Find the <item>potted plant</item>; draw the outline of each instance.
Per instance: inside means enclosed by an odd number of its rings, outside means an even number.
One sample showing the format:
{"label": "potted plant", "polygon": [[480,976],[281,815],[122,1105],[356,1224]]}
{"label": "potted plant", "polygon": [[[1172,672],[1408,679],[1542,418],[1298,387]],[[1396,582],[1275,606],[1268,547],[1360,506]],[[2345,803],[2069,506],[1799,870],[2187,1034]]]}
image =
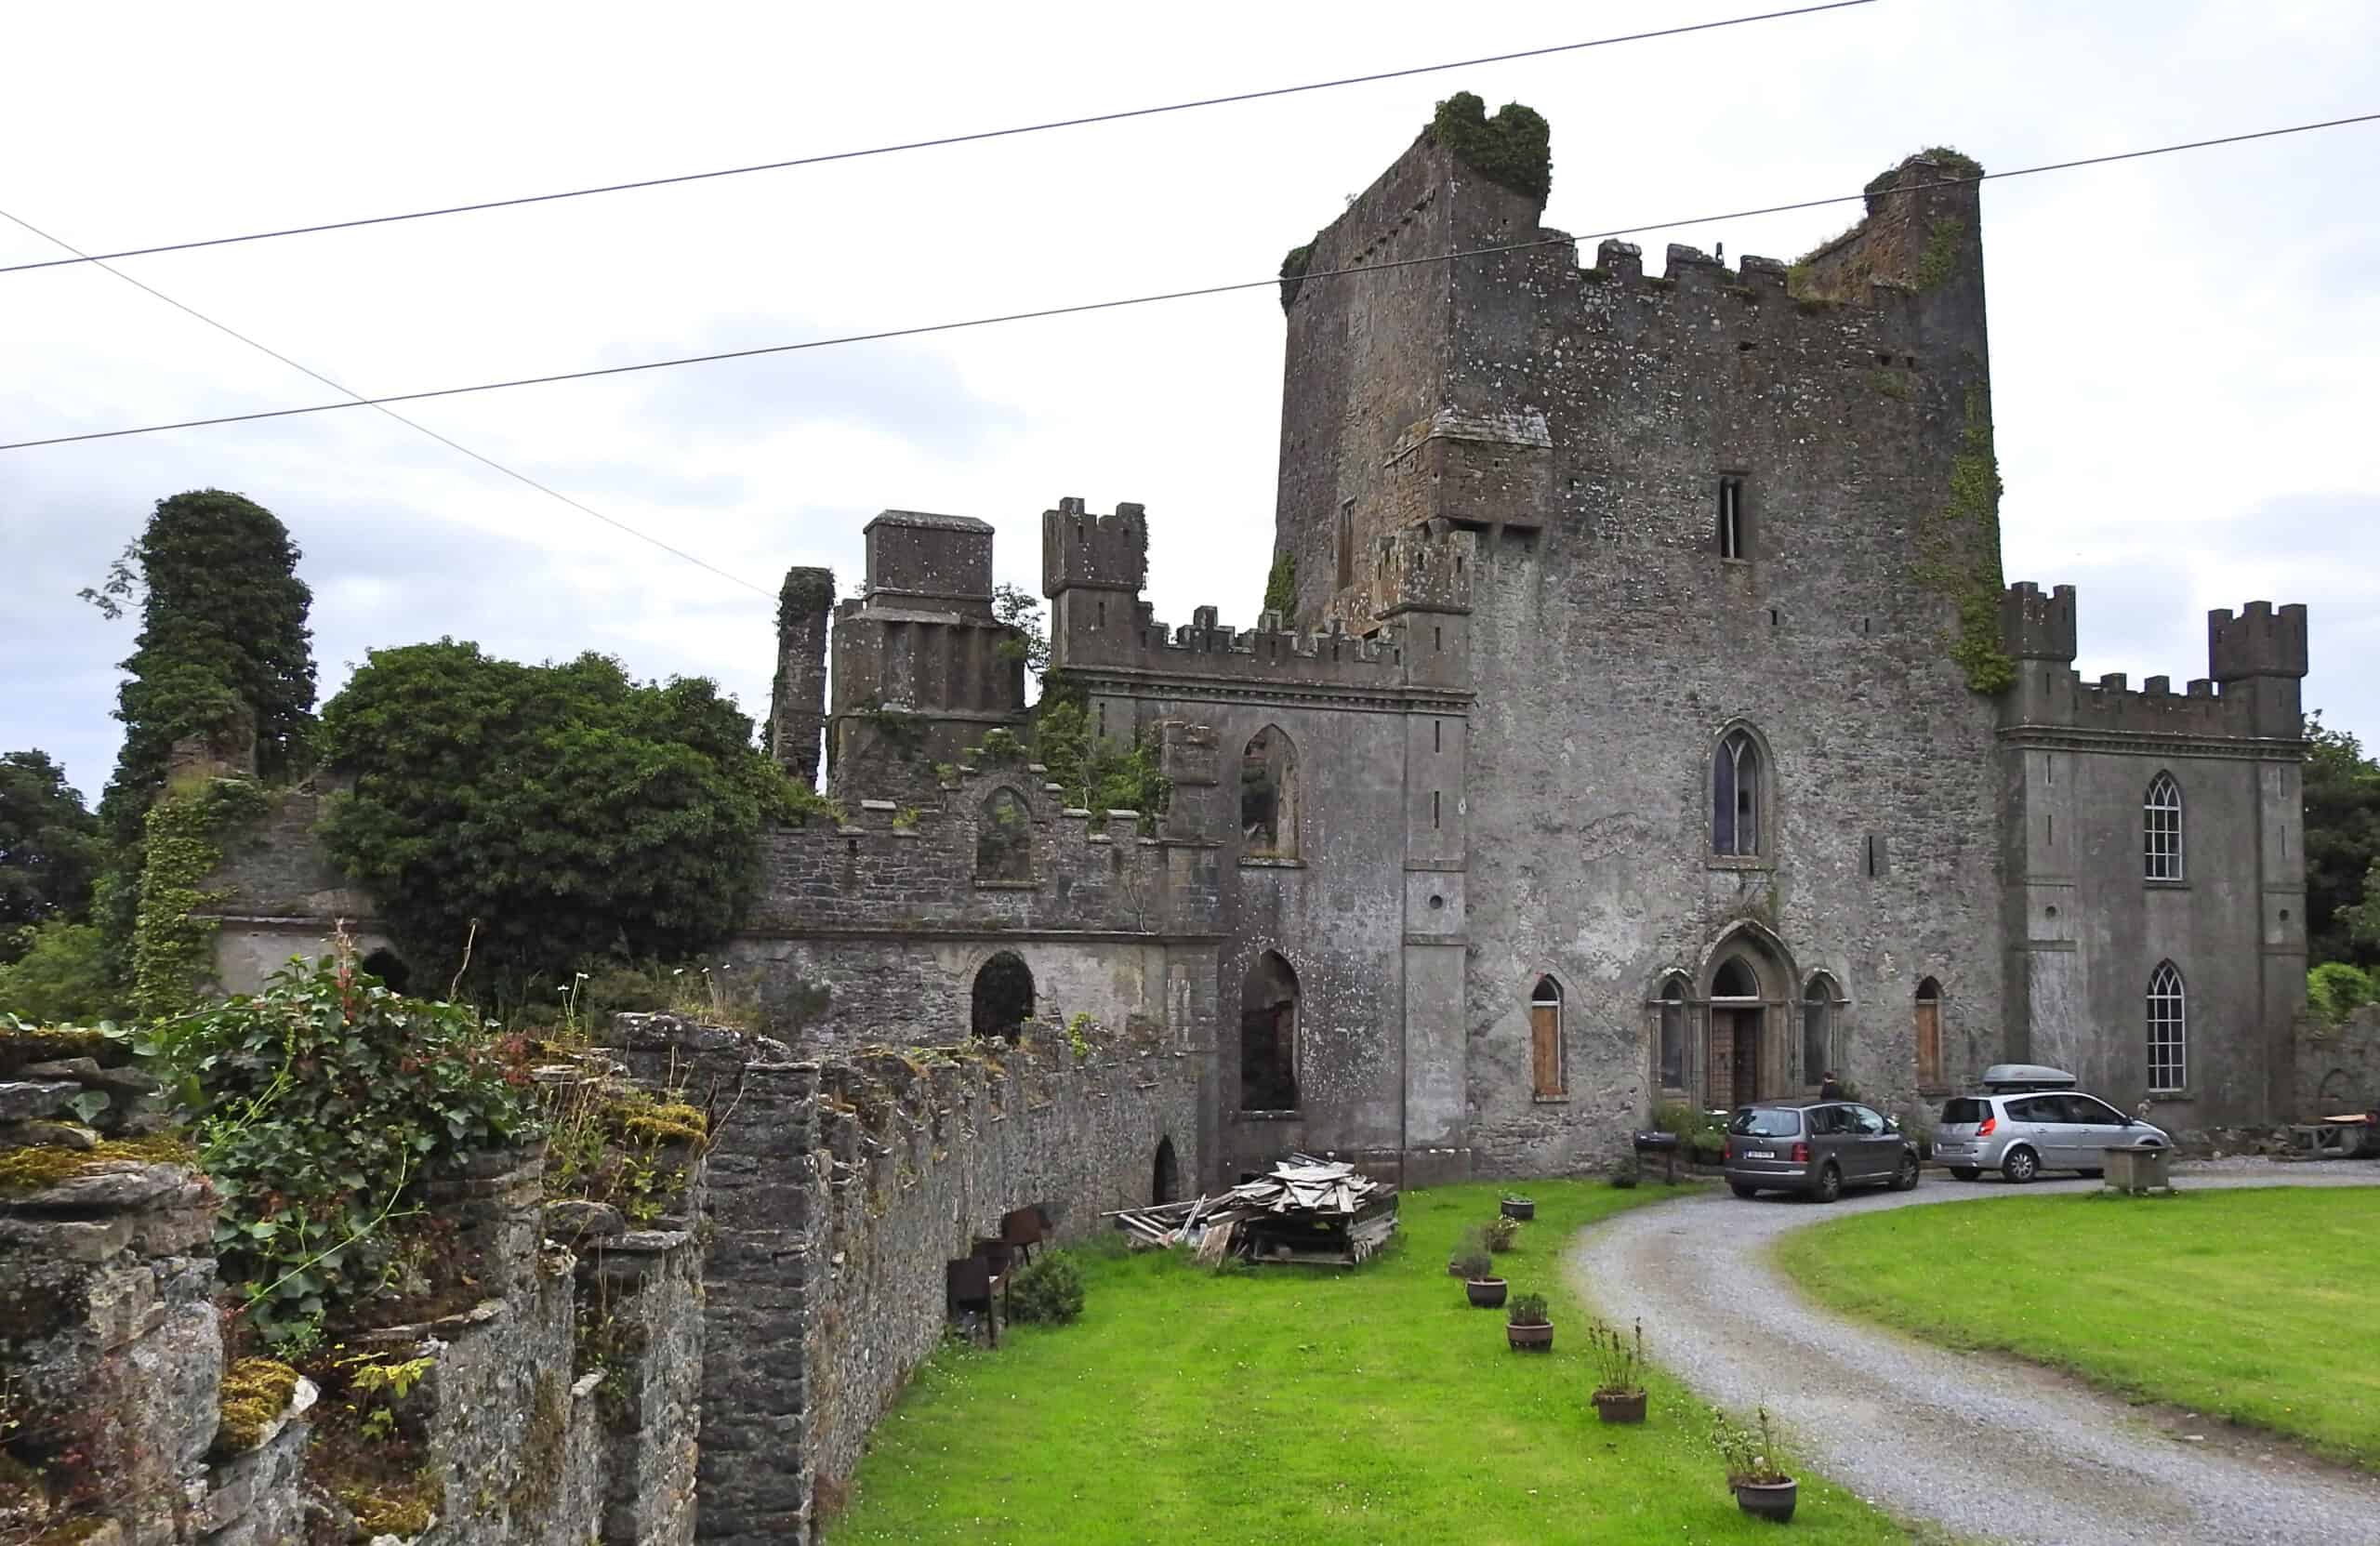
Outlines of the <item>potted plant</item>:
{"label": "potted plant", "polygon": [[1554,1329],[1547,1313],[1545,1297],[1541,1294],[1528,1293],[1513,1297],[1508,1307],[1508,1345],[1514,1350],[1552,1351]]}
{"label": "potted plant", "polygon": [[1625,1336],[1601,1320],[1593,1324],[1588,1334],[1597,1370],[1597,1381],[1592,1397],[1601,1421],[1611,1423],[1639,1423],[1646,1419],[1647,1397],[1642,1382],[1643,1358],[1643,1336],[1641,1319],[1634,1324],[1633,1335]]}
{"label": "potted plant", "polygon": [[1513,1249],[1520,1230],[1520,1222],[1516,1219],[1500,1214],[1482,1228],[1481,1235],[1488,1249],[1494,1253],[1504,1253]]}
{"label": "potted plant", "polygon": [[1501,1197],[1500,1210],[1501,1217],[1523,1222],[1532,1220],[1534,1216],[1534,1200],[1527,1197],[1509,1195]]}
{"label": "potted plant", "polygon": [[1466,1279],[1466,1289],[1470,1303],[1477,1308],[1494,1308],[1505,1303],[1508,1286],[1506,1280],[1495,1275],[1493,1260],[1484,1244],[1468,1244],[1458,1252],[1453,1268]]}
{"label": "potted plant", "polygon": [[1792,1520],[1797,1498],[1797,1481],[1783,1471],[1771,1422],[1764,1406],[1756,1409],[1755,1426],[1751,1429],[1734,1421],[1720,1408],[1712,1407],[1712,1441],[1720,1457],[1741,1512],[1782,1524]]}
{"label": "potted plant", "polygon": [[1448,1269],[1450,1275],[1468,1276],[1465,1266],[1473,1249],[1487,1249],[1484,1230],[1475,1226],[1464,1229],[1449,1256]]}

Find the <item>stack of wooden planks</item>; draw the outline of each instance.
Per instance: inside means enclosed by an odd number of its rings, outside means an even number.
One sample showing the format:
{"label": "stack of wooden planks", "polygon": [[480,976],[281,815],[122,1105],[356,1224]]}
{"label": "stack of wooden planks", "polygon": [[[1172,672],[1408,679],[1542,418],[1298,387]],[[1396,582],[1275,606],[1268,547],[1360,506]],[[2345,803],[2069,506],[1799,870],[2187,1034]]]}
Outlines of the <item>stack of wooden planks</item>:
{"label": "stack of wooden planks", "polygon": [[1159,1248],[1192,1245],[1201,1262],[1211,1263],[1235,1253],[1257,1263],[1360,1264],[1391,1237],[1396,1228],[1396,1187],[1356,1172],[1351,1164],[1293,1153],[1269,1171],[1217,1196],[1106,1213],[1137,1244]]}

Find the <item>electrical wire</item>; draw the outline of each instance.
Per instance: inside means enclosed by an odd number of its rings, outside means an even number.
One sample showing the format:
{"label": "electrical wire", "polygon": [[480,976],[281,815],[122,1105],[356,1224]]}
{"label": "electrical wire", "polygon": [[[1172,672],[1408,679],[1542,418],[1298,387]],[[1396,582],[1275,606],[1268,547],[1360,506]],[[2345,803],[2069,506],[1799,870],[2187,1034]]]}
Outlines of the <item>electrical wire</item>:
{"label": "electrical wire", "polygon": [[1283,97],[1623,44],[1677,36],[1873,4],[1876,0],[1829,0],[1820,4],[1457,60],[1159,105],[711,170],[227,236],[131,248],[107,253],[0,266],[0,274],[212,247],[547,203],[945,147]]}
{"label": "electrical wire", "polygon": [[338,382],[107,263],[103,258],[84,256],[73,244],[7,211],[0,209],[0,218],[67,250],[200,322],[353,400],[349,405],[370,406],[394,421],[417,431],[505,476],[549,496],[627,535],[766,598],[771,591],[616,519],[388,407],[385,403],[367,399]]}
{"label": "electrical wire", "polygon": [[[364,399],[5,443],[2,451],[277,418],[601,377],[1051,318],[1276,286],[1284,281],[1274,277],[792,342]],[[1424,264],[1450,262],[1669,229],[1865,201],[1862,192],[1528,242],[1378,262],[1307,273],[1302,284]],[[2059,171],[2379,121],[2376,112],[1920,183],[1895,192],[1907,192]]]}

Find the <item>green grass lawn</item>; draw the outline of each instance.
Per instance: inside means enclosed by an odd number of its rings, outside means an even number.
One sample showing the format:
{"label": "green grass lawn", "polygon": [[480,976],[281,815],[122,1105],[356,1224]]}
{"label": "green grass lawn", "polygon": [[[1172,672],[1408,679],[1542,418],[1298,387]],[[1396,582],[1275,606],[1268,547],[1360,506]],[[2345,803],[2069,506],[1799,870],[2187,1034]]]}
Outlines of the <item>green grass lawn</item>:
{"label": "green grass lawn", "polygon": [[[832,1542],[1008,1541],[1075,1546],[1158,1540],[1383,1543],[1708,1542],[1769,1540],[1773,1526],[1739,1514],[1704,1440],[1705,1409],[1668,1378],[1651,1379],[1652,1420],[1641,1429],[1601,1425],[1592,1410],[1583,1311],[1564,1287],[1558,1258],[1583,1223],[1670,1193],[1574,1182],[1532,1183],[1539,1216],[1502,1262],[1515,1291],[1541,1290],[1553,1301],[1557,1347],[1550,1356],[1507,1351],[1502,1311],[1472,1310],[1444,1264],[1461,1229],[1496,1212],[1497,1187],[1467,1184],[1405,1196],[1402,1242],[1358,1271],[1276,1268],[1213,1276],[1175,1253],[1082,1254],[1090,1293],[1085,1316],[1070,1328],[1015,1328],[997,1353],[949,1346],[936,1354],[877,1431],[849,1510],[828,1533]],[[1906,1541],[1908,1533],[1835,1487],[1805,1477],[1794,1537],[1810,1542]]]}
{"label": "green grass lawn", "polygon": [[1818,1301],[1957,1346],[1996,1348],[2069,1369],[2109,1389],[2294,1435],[2334,1457],[2380,1469],[2380,1321],[2372,1312],[2380,1274],[2380,1189],[2186,1191],[2172,1199],[2058,1196],[1899,1209],[1842,1220],[1789,1236],[1778,1244],[1779,1261]]}

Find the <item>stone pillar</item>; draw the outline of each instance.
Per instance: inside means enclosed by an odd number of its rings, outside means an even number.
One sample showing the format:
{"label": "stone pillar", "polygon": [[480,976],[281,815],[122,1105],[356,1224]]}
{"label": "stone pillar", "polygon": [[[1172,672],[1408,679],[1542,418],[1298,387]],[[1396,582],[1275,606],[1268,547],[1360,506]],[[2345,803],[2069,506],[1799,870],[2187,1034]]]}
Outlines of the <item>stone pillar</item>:
{"label": "stone pillar", "polygon": [[777,616],[778,654],[770,720],[771,745],[775,759],[792,779],[807,787],[816,786],[825,719],[829,615],[835,597],[835,580],[830,569],[797,566],[788,570],[781,588]]}

